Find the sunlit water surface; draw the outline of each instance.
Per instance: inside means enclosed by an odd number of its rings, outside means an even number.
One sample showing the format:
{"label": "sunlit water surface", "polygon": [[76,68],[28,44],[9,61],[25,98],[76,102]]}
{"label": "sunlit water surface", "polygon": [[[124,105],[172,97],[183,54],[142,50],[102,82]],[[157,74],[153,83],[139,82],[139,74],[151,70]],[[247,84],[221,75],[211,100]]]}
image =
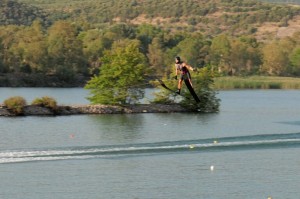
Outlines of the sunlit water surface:
{"label": "sunlit water surface", "polygon": [[[71,199],[126,198],[130,199],[145,198],[173,198],[177,199],[188,198],[223,199],[262,199],[266,198],[294,199],[300,196],[300,105],[300,91],[264,90],[247,90],[245,91],[222,91],[217,96],[222,100],[220,112],[212,114],[143,114],[121,115],[85,115],[77,116],[0,118],[0,198],[13,199],[53,199]],[[35,98],[47,95],[54,97],[62,104],[87,104],[88,91],[81,89],[0,88],[0,101],[15,95],[24,96],[29,102]]]}

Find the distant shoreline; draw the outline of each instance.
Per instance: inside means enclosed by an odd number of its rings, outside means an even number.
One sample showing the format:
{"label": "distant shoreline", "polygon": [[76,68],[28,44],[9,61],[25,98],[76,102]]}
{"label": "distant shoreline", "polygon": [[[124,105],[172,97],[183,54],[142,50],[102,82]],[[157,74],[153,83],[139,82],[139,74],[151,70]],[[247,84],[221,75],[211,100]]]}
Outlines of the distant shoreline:
{"label": "distant shoreline", "polygon": [[[296,77],[290,77],[268,76],[257,76],[247,76],[243,77],[239,76],[223,76],[214,78],[214,90],[227,90],[250,89],[300,89],[300,78]],[[75,75],[72,79],[68,80],[63,80],[58,77],[53,75],[37,74],[25,74],[27,73],[10,74],[0,73],[0,87],[26,88],[32,87],[45,88],[83,88],[90,78],[82,75]]]}
{"label": "distant shoreline", "polygon": [[0,73],[0,87],[44,87],[63,88],[80,87],[84,87],[87,82],[91,78],[81,75],[76,75],[73,77],[69,79],[65,78],[66,79],[62,79],[57,76],[53,75],[42,74],[38,73],[34,74],[20,73]]}
{"label": "distant shoreline", "polygon": [[24,107],[24,112],[20,115],[16,115],[5,107],[3,106],[0,107],[0,116],[59,116],[76,115],[91,114],[89,115],[95,114],[93,115],[100,114],[126,114],[149,113],[175,113],[182,112],[180,113],[187,112],[198,112],[195,110],[190,110],[181,106],[178,104],[140,104],[136,105],[119,106],[107,105],[90,105],[58,106],[56,110],[53,110],[49,108],[33,105],[29,105]]}

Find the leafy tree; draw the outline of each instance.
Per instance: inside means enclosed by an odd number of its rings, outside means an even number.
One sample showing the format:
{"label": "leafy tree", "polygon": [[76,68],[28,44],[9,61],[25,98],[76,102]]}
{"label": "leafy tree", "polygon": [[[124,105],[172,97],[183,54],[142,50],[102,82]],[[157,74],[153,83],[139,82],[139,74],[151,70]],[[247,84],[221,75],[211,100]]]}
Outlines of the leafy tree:
{"label": "leafy tree", "polygon": [[263,62],[262,71],[265,72],[270,75],[285,75],[287,72],[286,68],[287,70],[289,63],[289,59],[287,55],[281,47],[279,43],[276,41],[271,42],[273,43],[266,44],[263,48],[262,53],[263,51]]}
{"label": "leafy tree", "polygon": [[[7,63],[9,66],[9,70],[14,73],[16,73],[20,72],[20,67],[22,63],[23,58],[24,50],[23,48],[19,46],[19,43],[15,43],[8,49],[7,56]],[[18,33],[15,34],[18,35]],[[18,39],[15,40],[18,41]]]}
{"label": "leafy tree", "polygon": [[143,97],[144,93],[142,89],[137,85],[144,82],[145,75],[147,70],[146,65],[146,59],[144,55],[139,51],[140,43],[138,40],[123,40],[114,42],[112,49],[110,51],[106,51],[101,59],[102,65],[100,69],[100,74],[92,78],[88,83],[85,88],[90,89],[91,95],[88,99],[94,104],[122,104],[135,103]]}
{"label": "leafy tree", "polygon": [[1,36],[0,39],[0,72],[2,73],[6,71],[6,70],[5,66],[3,62],[4,62],[4,47],[3,46]]}
{"label": "leafy tree", "polygon": [[212,65],[218,67],[219,72],[232,72],[232,68],[230,68],[230,63],[231,47],[229,38],[225,35],[220,35],[213,38],[210,50],[210,60]]}
{"label": "leafy tree", "polygon": [[204,58],[201,52],[201,50],[204,46],[203,42],[203,38],[201,34],[196,34],[194,35],[188,36],[177,45],[177,48],[178,46],[180,56],[185,59],[188,63],[194,67],[196,67],[198,66],[203,62]]}
{"label": "leafy tree", "polygon": [[3,60],[4,64],[8,66],[11,66],[10,62],[10,58],[9,56],[10,52],[9,52],[11,47],[12,47],[14,43],[17,43],[17,38],[16,33],[18,33],[19,32],[21,28],[18,26],[12,25],[8,25],[10,26],[0,26],[0,34],[1,42],[3,49],[2,47]]}
{"label": "leafy tree", "polygon": [[259,50],[257,42],[251,38],[247,38],[243,37],[242,38],[236,39],[231,40],[231,46],[230,63],[233,71],[233,75],[236,74],[238,75],[243,74],[245,75],[252,74],[258,70],[260,63],[261,65],[260,54],[260,50]]}
{"label": "leafy tree", "polygon": [[23,59],[23,65],[31,67],[30,68],[30,70],[38,71],[47,72],[47,67],[46,69],[48,58],[46,42],[46,37],[44,36],[42,27],[39,21],[35,21],[31,26],[22,31],[22,38],[19,44],[20,47],[24,49],[24,52],[22,57]]}
{"label": "leafy tree", "polygon": [[142,52],[145,53],[146,53],[148,49],[148,45],[151,44],[152,40],[154,37],[158,37],[162,32],[162,30],[152,25],[146,24],[142,24],[138,26],[135,31],[136,33],[136,38],[140,40],[141,42],[142,48]]}
{"label": "leafy tree", "polygon": [[300,47],[298,47],[294,49],[290,56],[291,68],[291,70],[292,74],[296,75],[300,75]]}
{"label": "leafy tree", "polygon": [[282,73],[282,63],[285,63],[282,52],[278,49],[278,45],[274,42],[270,44],[265,45],[262,51],[263,53],[263,61],[262,72],[266,72],[266,73],[271,75],[278,74]]}
{"label": "leafy tree", "polygon": [[87,60],[89,64],[90,73],[92,74],[96,74],[98,72],[100,65],[99,57],[102,57],[103,55],[104,50],[110,48],[111,46],[112,41],[111,41],[103,36],[103,32],[97,29],[93,29],[80,33],[81,34],[77,37],[82,40],[83,46],[83,53]]}
{"label": "leafy tree", "polygon": [[77,37],[77,31],[74,26],[68,22],[64,21],[58,21],[49,28],[48,33],[48,52],[50,60],[49,63],[52,68],[54,73],[59,75],[62,79],[67,78],[66,80],[70,80],[75,73],[83,73],[83,74],[87,73],[87,65],[85,62],[82,49],[82,43]]}
{"label": "leafy tree", "polygon": [[109,26],[108,32],[111,32],[113,36],[114,37],[109,39],[117,40],[124,39],[126,38],[131,39],[135,38],[135,33],[133,27],[124,23],[120,23],[122,24],[117,24],[110,27]]}
{"label": "leafy tree", "polygon": [[166,34],[164,36],[165,40],[165,44],[166,48],[173,48],[175,47],[182,41],[187,37],[187,35],[180,32],[175,32],[177,33],[171,34],[172,33]]}
{"label": "leafy tree", "polygon": [[157,37],[153,39],[151,44],[149,45],[148,50],[149,53],[147,54],[148,56],[150,66],[151,64],[151,70],[152,68],[156,75],[161,75],[165,72],[164,61],[164,53],[163,44],[164,46],[162,39],[158,37]]}
{"label": "leafy tree", "polygon": [[247,46],[242,42],[238,40],[233,40],[231,43],[231,51],[232,51],[230,55],[230,63],[233,70],[233,75],[237,72],[245,71],[246,70],[247,54]]}

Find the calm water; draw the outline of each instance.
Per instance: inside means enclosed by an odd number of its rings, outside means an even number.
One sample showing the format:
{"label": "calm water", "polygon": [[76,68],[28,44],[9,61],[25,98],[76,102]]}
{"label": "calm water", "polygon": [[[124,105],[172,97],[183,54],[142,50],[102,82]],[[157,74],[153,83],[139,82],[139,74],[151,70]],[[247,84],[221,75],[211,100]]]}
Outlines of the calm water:
{"label": "calm water", "polygon": [[[185,198],[224,199],[262,199],[270,197],[277,199],[297,199],[300,195],[300,91],[261,90],[257,91],[222,91],[219,95],[222,101],[220,113],[214,114],[150,114],[53,117],[36,117],[0,118],[0,198],[11,199],[54,199],[99,199],[121,198],[136,199],[171,198],[180,199]],[[29,102],[36,97],[48,95],[56,98],[58,102],[66,104],[85,104],[87,93],[84,89],[24,89],[0,88],[0,102],[10,96],[20,95],[25,97]]]}

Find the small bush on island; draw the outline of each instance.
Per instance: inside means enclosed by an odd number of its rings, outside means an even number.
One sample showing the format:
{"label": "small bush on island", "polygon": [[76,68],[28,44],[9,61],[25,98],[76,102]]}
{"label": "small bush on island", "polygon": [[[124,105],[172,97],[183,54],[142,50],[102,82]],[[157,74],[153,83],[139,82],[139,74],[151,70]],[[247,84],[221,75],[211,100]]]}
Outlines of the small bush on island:
{"label": "small bush on island", "polygon": [[51,109],[55,111],[56,109],[57,111],[57,103],[55,99],[51,97],[45,96],[44,97],[38,98],[35,99],[32,103],[32,105],[40,106],[42,107],[46,107]]}
{"label": "small bush on island", "polygon": [[4,101],[4,106],[6,107],[15,114],[18,115],[22,115],[24,112],[24,108],[26,105],[27,104],[25,99],[24,98],[19,96],[17,96],[9,98]]}

